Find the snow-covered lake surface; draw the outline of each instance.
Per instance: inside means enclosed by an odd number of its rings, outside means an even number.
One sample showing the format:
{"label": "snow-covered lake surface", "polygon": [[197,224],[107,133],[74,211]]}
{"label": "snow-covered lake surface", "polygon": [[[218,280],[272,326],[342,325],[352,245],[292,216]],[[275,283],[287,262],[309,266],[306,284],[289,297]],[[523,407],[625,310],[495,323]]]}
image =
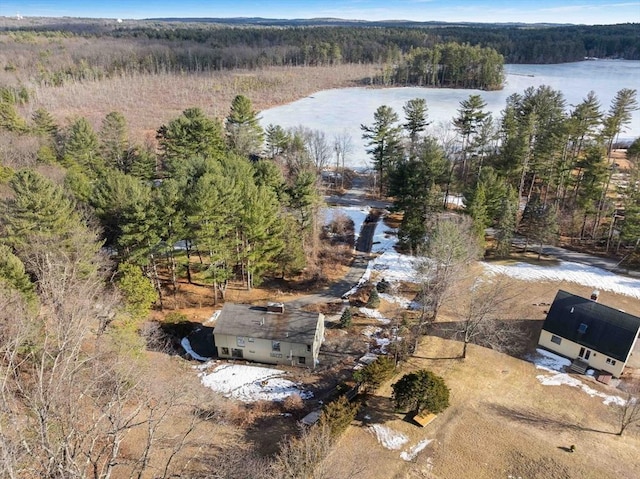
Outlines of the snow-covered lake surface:
{"label": "snow-covered lake surface", "polygon": [[[316,130],[324,131],[330,141],[336,135],[345,132],[351,136],[354,148],[345,160],[350,167],[367,167],[369,162],[361,135],[360,124],[373,124],[373,113],[381,105],[389,105],[402,117],[404,104],[412,98],[424,98],[427,102],[432,134],[443,125],[449,125],[459,107],[459,103],[471,94],[480,94],[487,103],[487,108],[497,119],[505,106],[505,99],[513,93],[521,93],[530,86],[548,85],[563,92],[568,108],[581,102],[591,90],[595,91],[603,111],[607,111],[616,93],[623,88],[640,89],[640,61],[612,60],[600,60],[552,65],[505,65],[506,83],[503,90],[489,92],[477,90],[418,88],[413,87],[381,89],[357,88],[338,89],[322,91],[292,103],[260,112],[261,124],[265,126],[272,124],[287,128],[301,125]],[[640,111],[634,111],[630,128],[619,136],[625,140],[640,136]]]}

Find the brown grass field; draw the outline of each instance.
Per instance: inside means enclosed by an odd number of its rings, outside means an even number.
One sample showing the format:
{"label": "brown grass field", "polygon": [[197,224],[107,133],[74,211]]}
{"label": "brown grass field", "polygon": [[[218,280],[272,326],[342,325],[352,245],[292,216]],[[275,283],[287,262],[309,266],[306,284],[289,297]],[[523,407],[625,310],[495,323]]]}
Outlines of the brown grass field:
{"label": "brown grass field", "polygon": [[101,80],[71,83],[61,87],[31,86],[33,100],[20,112],[28,118],[38,108],[46,108],[62,126],[82,115],[98,130],[103,119],[109,112],[117,111],[123,114],[128,123],[132,142],[142,144],[155,138],[155,131],[163,124],[177,117],[187,108],[198,107],[210,116],[223,118],[228,114],[232,100],[237,95],[242,94],[250,98],[256,111],[292,102],[318,91],[334,88],[366,85],[369,78],[377,74],[379,67],[372,65],[344,65],[328,67],[275,67],[251,71],[230,71],[188,75],[172,74],[146,75],[138,74]]}
{"label": "brown grass field", "polygon": [[[611,479],[640,477],[637,455],[640,445],[640,429],[634,425],[621,437],[617,435],[616,408],[603,404],[602,398],[591,397],[580,389],[568,386],[543,386],[535,377],[540,374],[552,374],[536,369],[533,363],[472,344],[465,359],[446,359],[459,357],[462,343],[427,335],[422,341],[416,354],[401,366],[401,371],[372,397],[326,461],[324,469],[330,471],[353,471],[355,477],[378,478],[485,479],[504,478],[540,479],[575,478]],[[390,385],[404,373],[424,367],[444,377],[451,391],[451,406],[423,429],[392,409]],[[576,294],[589,295],[591,288],[560,282],[533,283],[514,281],[514,287],[522,290],[510,307],[516,318],[539,320],[538,332],[547,309],[539,303],[550,303],[559,288]],[[400,450],[389,450],[380,445],[368,427],[376,422],[408,436],[409,440]],[[600,302],[640,315],[640,301],[612,293],[602,292]],[[432,439],[431,443],[410,462],[402,460],[399,453],[425,439]],[[619,390],[580,375],[580,380],[588,386],[609,395],[622,395]],[[452,311],[444,311],[442,320],[446,321]],[[344,475],[331,473],[326,476],[335,479]],[[575,454],[567,451],[572,444],[576,446]]]}

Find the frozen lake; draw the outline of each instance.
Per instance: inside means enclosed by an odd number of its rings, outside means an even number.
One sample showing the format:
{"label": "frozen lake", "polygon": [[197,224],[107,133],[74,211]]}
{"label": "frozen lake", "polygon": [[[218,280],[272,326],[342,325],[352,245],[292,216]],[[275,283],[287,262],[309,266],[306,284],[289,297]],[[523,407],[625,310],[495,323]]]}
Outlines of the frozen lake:
{"label": "frozen lake", "polygon": [[[389,105],[403,118],[403,105],[412,98],[424,98],[427,102],[431,132],[448,126],[455,115],[460,102],[472,94],[480,94],[487,103],[487,108],[497,119],[504,107],[506,98],[514,93],[521,93],[530,86],[548,85],[563,92],[568,107],[580,103],[591,89],[595,92],[605,113],[608,109],[614,96],[621,88],[632,88],[640,91],[640,61],[610,60],[598,60],[564,64],[544,65],[505,65],[506,81],[504,90],[489,92],[479,90],[435,89],[409,87],[381,89],[351,88],[322,91],[292,103],[260,112],[262,125],[266,127],[269,123],[287,128],[300,125],[325,132],[329,141],[336,135],[345,132],[352,137],[353,150],[345,160],[348,165],[354,167],[366,167],[369,161],[361,135],[360,124],[373,124],[373,113],[380,105]],[[640,136],[640,111],[635,111],[629,128],[620,135],[620,139],[632,139]]]}

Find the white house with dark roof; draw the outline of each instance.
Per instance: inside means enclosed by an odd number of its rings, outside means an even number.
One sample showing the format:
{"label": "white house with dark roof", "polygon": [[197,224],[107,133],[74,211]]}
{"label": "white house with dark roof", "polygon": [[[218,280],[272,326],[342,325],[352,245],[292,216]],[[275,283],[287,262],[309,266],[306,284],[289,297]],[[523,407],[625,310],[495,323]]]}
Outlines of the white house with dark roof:
{"label": "white house with dark roof", "polygon": [[264,363],[294,365],[312,368],[316,365],[321,344],[324,338],[324,314],[296,310],[286,310],[283,303],[270,303],[265,307],[243,304],[225,303],[215,325],[213,333],[215,346],[219,357],[243,359]]}
{"label": "white house with dark roof", "polygon": [[585,298],[560,290],[557,294],[544,322],[539,341],[539,346],[574,360],[573,369],[581,373],[588,368],[605,371],[616,377],[620,377],[634,349],[640,329],[640,318],[611,307],[599,303],[595,300]]}

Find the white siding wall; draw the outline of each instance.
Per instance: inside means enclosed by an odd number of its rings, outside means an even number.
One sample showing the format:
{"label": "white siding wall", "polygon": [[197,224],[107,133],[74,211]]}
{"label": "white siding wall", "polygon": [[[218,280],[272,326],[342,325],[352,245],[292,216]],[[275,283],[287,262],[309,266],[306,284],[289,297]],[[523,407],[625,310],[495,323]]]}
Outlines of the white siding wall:
{"label": "white siding wall", "polygon": [[[277,364],[298,365],[308,367],[314,367],[314,354],[313,347],[308,350],[307,345],[280,341],[280,350],[278,351],[273,349],[273,342],[270,340],[244,337],[240,337],[216,334],[215,341],[219,357],[224,358],[232,358],[234,349],[242,350],[242,355],[243,359],[270,364]],[[304,357],[304,363],[300,362],[300,357]],[[223,351],[223,348],[227,348],[228,354]]]}
{"label": "white siding wall", "polygon": [[[571,359],[578,358],[580,350],[583,346],[561,337],[560,344],[552,342],[553,335],[547,331],[542,329],[539,341],[539,345],[547,349],[555,352]],[[591,354],[588,360],[585,360],[592,368],[609,372],[615,377],[620,377],[625,366],[625,362],[611,358],[595,350],[591,350]]]}

